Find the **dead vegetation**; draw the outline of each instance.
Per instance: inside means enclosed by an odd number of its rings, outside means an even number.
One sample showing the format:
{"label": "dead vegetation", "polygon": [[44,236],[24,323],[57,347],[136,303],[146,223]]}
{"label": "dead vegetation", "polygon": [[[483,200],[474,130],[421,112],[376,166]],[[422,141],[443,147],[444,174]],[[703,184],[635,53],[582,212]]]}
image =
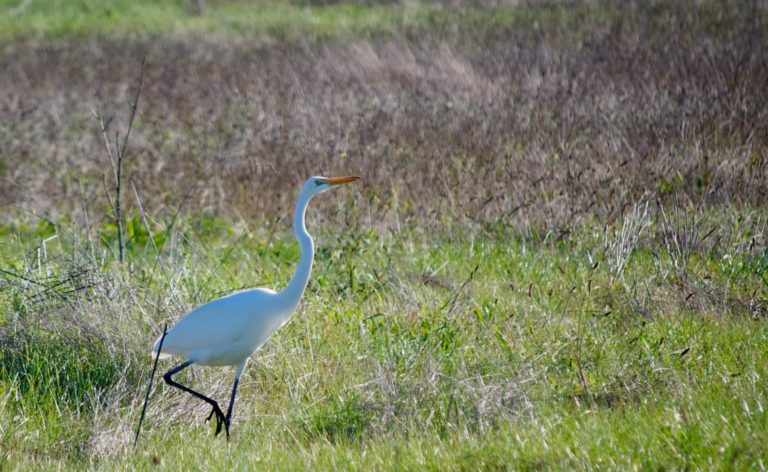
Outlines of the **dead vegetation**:
{"label": "dead vegetation", "polygon": [[233,38],[81,39],[46,44],[27,39],[0,50],[2,182],[0,192],[6,220],[24,210],[81,217],[86,210],[102,216],[107,182],[101,134],[90,113],[100,103],[106,121],[113,114],[112,128],[126,129],[120,118],[133,93],[139,64],[147,56],[145,88],[131,141],[134,156],[124,170],[152,215],[172,214],[183,200],[185,209],[252,218],[283,213],[289,208],[291,191],[306,174],[352,172],[366,177],[368,205],[376,214],[391,207],[395,193],[401,220],[413,218],[421,225],[438,224],[443,216],[463,223],[502,221],[525,230],[569,230],[592,215],[605,222],[621,221],[627,208],[650,197],[674,198],[699,205],[760,206],[765,201],[768,178],[768,76],[766,72],[764,7],[757,1],[751,7],[680,2],[665,4],[632,3],[624,7],[582,5],[561,25],[472,28],[460,25],[435,34],[407,30],[401,37],[264,44]]}

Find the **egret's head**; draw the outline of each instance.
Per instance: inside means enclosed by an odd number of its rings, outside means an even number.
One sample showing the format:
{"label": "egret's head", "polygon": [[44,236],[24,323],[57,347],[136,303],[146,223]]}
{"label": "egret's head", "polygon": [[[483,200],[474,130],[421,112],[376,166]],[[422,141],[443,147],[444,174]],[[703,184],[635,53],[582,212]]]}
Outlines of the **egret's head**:
{"label": "egret's head", "polygon": [[315,193],[321,193],[340,185],[353,182],[359,180],[359,177],[355,176],[332,177],[314,176],[309,179],[305,185],[305,186],[310,188]]}

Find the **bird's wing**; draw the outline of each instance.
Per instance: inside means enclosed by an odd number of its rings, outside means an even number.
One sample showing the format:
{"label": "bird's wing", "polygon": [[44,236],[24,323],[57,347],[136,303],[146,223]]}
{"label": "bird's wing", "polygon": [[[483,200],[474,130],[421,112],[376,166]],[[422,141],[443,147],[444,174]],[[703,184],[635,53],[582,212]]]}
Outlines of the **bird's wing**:
{"label": "bird's wing", "polygon": [[[227,346],[238,342],[243,336],[247,335],[251,326],[274,296],[274,292],[267,290],[262,289],[239,292],[213,300],[196,308],[181,319],[167,334],[163,344],[161,357],[170,354],[184,356],[192,351]],[[159,338],[152,351],[156,352],[159,345]]]}

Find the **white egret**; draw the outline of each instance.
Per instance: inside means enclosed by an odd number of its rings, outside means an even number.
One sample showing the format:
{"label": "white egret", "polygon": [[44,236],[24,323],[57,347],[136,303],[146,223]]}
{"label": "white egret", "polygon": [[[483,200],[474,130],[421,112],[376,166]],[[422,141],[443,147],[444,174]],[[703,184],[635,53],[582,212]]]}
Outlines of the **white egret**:
{"label": "white egret", "polygon": [[[359,177],[339,177],[331,178],[316,176],[308,179],[301,189],[295,209],[293,228],[301,250],[301,255],[297,270],[285,288],[278,292],[263,287],[241,291],[215,299],[198,307],[186,315],[154,344],[153,351],[161,358],[177,356],[187,360],[164,374],[165,382],[190,394],[210,404],[212,408],[208,421],[215,413],[217,422],[216,435],[220,433],[223,423],[228,437],[231,418],[239,379],[250,356],[265,343],[274,332],[287,322],[298,306],[309,279],[314,257],[314,243],[305,226],[305,213],[310,200],[316,195],[339,185],[356,181]],[[235,366],[234,380],[228,411],[224,414],[216,401],[174,381],[172,376],[193,364],[216,366]]]}

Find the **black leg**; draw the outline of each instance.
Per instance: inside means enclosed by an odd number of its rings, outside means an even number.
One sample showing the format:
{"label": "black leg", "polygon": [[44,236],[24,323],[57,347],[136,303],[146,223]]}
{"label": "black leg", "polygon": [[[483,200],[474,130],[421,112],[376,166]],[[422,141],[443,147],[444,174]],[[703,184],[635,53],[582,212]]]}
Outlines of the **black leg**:
{"label": "black leg", "polygon": [[233,408],[235,401],[236,393],[239,381],[239,377],[235,377],[228,409],[225,420],[225,426],[228,439],[229,437],[229,429]]}
{"label": "black leg", "polygon": [[193,361],[188,361],[166,372],[163,377],[166,383],[172,386],[180,389],[210,404],[214,408],[206,421],[210,419],[215,412],[216,416],[217,426],[215,435],[218,435],[221,431],[222,422],[225,422],[225,417],[218,404],[216,401],[197,392],[183,385],[176,382],[172,379],[172,376],[193,364]]}

